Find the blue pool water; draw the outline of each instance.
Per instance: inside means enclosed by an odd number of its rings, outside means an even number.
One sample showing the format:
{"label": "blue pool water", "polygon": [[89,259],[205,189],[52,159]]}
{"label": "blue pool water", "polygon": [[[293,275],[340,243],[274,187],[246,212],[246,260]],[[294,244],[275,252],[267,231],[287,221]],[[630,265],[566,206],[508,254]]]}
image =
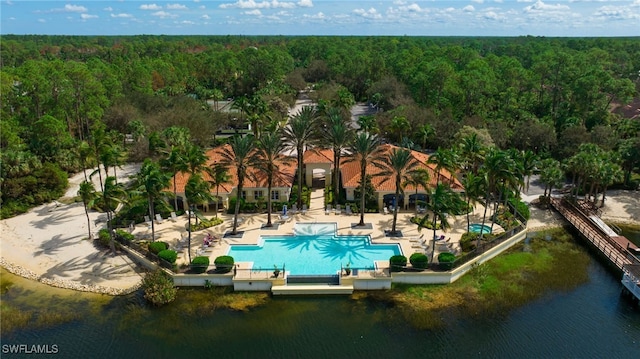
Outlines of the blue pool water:
{"label": "blue pool water", "polygon": [[484,225],[476,223],[474,224],[470,224],[469,228],[469,232],[478,233],[480,233],[482,230],[482,233],[491,233],[491,227],[487,225]]}
{"label": "blue pool water", "polygon": [[295,235],[286,235],[262,236],[258,245],[231,245],[228,254],[234,258],[235,262],[253,262],[253,268],[273,269],[276,264],[280,269],[284,263],[286,272],[296,275],[318,275],[335,274],[340,271],[341,267],[349,263],[351,268],[374,268],[374,260],[388,260],[391,256],[401,254],[401,250],[398,244],[372,244],[369,236],[337,236],[335,224],[331,223],[308,224],[300,223],[294,229]]}

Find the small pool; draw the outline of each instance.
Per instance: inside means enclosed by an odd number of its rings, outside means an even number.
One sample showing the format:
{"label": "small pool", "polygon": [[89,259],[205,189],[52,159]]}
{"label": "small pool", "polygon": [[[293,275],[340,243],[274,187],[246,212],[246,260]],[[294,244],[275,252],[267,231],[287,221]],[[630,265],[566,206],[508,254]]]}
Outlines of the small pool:
{"label": "small pool", "polygon": [[374,260],[388,260],[391,256],[402,254],[399,244],[372,244],[369,236],[336,236],[336,223],[296,223],[294,230],[295,235],[277,235],[261,236],[259,245],[231,245],[228,254],[234,258],[235,262],[252,262],[255,269],[261,268],[271,270],[277,265],[280,269],[284,263],[286,272],[296,275],[326,275],[335,274],[340,271],[341,267],[349,263],[351,268],[374,268]]}
{"label": "small pool", "polygon": [[475,224],[470,224],[469,228],[469,232],[478,233],[491,233],[491,227],[487,225],[483,225],[478,223],[473,223]]}

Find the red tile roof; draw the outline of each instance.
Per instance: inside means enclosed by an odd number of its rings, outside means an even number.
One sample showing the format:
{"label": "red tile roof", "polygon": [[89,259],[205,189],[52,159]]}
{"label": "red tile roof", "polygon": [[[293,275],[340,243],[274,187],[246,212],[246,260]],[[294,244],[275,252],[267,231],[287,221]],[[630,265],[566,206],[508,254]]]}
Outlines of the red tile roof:
{"label": "red tile roof", "polygon": [[[293,183],[297,162],[294,157],[289,161],[280,161],[279,166],[280,175],[274,177],[272,187],[291,187]],[[245,189],[258,188],[267,188],[267,179],[264,173],[254,168],[250,167],[246,173],[243,186]],[[223,159],[222,153],[226,149],[230,149],[230,145],[226,144],[225,145],[206,151],[207,158],[206,167],[211,167]],[[219,188],[219,193],[225,194],[231,193],[237,185],[237,172],[235,167],[229,167],[228,171],[230,178],[230,182],[225,184],[221,184]],[[191,175],[190,173],[179,173],[175,175],[177,191],[179,193],[184,193],[184,189],[187,182]],[[210,181],[211,177],[208,173],[204,172],[202,174],[205,180]],[[168,189],[173,192],[173,178]],[[213,187],[211,191],[214,195],[217,189]]]}
{"label": "red tile roof", "polygon": [[[348,162],[341,159],[341,173],[342,183],[344,187],[358,187],[360,179],[360,164],[356,161]],[[391,192],[395,192],[395,180],[389,179],[376,175],[383,171],[370,163],[367,166],[367,174],[372,176],[372,185],[376,191]],[[424,168],[428,171],[430,178],[429,184],[432,188],[436,186],[437,176],[435,169],[435,165],[428,163],[429,155],[415,151],[411,151],[412,156],[419,162],[418,168]],[[440,182],[449,184],[454,191],[461,191],[463,188],[461,184],[453,174],[443,168],[440,172]],[[388,144],[381,145],[381,154],[384,155],[399,147]],[[415,186],[409,185],[405,187],[405,191],[415,191]],[[418,191],[425,191],[421,186]]]}
{"label": "red tile roof", "polygon": [[305,164],[312,163],[333,163],[333,149],[328,149],[312,148],[314,149],[309,149],[304,152],[303,157],[303,161]]}

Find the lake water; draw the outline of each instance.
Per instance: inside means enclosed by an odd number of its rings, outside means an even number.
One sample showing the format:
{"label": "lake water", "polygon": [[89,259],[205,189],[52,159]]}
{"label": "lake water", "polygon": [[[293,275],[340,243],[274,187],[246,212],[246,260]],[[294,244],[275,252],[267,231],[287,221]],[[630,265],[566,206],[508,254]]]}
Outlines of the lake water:
{"label": "lake water", "polygon": [[[193,300],[188,292],[180,293],[177,302],[163,308],[151,309],[141,306],[140,294],[108,300],[108,297],[43,288],[38,284],[22,290],[11,290],[3,296],[3,302],[21,306],[27,301],[40,307],[77,313],[79,318],[71,322],[40,329],[19,330],[10,334],[2,333],[2,345],[17,344],[57,344],[59,358],[179,358],[193,356],[236,358],[256,357],[265,358],[349,358],[396,357],[515,358],[637,358],[640,351],[640,309],[620,296],[620,278],[594,259],[588,267],[589,281],[569,292],[549,292],[542,298],[499,316],[452,320],[443,327],[433,330],[415,330],[381,303],[351,300],[347,297],[275,297],[262,306],[245,313],[226,310],[216,310],[212,312],[184,311],[178,303]],[[1,357],[21,357],[2,353]]]}

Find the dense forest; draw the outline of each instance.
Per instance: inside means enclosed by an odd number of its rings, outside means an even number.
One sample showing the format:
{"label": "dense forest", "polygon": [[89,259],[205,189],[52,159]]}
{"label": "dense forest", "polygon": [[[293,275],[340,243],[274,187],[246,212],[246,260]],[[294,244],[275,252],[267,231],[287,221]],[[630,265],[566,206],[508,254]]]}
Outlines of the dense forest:
{"label": "dense forest", "polygon": [[[0,183],[3,218],[58,197],[66,187],[67,175],[99,163],[112,166],[156,156],[176,135],[171,129],[186,128],[190,141],[204,149],[220,142],[215,133],[248,121],[255,133],[270,128],[271,124],[286,121],[288,110],[303,91],[322,107],[348,108],[356,102],[365,102],[376,112],[358,123],[392,143],[403,143],[417,149],[455,148],[469,133],[476,133],[483,145],[532,153],[538,158],[562,164],[565,175],[584,174],[588,162],[615,163],[618,167],[603,172],[608,185],[620,184],[632,188],[638,187],[634,174],[640,161],[640,118],[628,115],[625,106],[638,101],[640,86],[640,38],[598,38],[316,37],[170,36],[90,37],[70,36],[25,36],[5,35],[0,42],[1,150]],[[233,99],[233,112],[219,110],[218,102]]]}

